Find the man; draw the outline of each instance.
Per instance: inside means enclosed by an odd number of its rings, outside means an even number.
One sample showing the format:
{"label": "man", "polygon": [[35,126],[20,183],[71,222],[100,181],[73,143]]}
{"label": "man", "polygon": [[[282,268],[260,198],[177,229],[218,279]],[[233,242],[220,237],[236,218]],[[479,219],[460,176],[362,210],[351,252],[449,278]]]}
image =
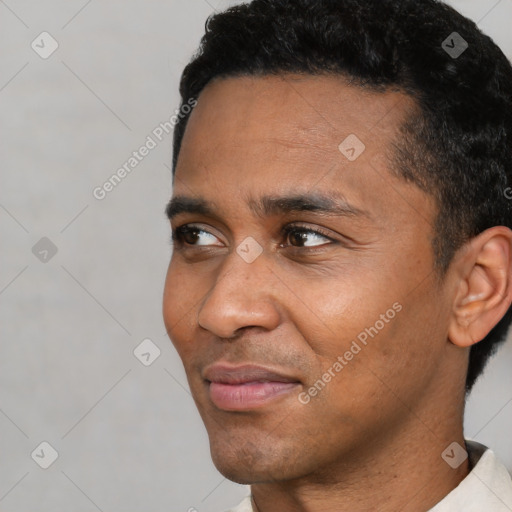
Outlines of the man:
{"label": "man", "polygon": [[512,204],[505,192],[512,182],[512,68],[498,47],[470,21],[435,0],[257,0],[211,17],[198,53],[184,71],[180,88],[183,106],[196,99],[198,104],[176,126],[174,142],[174,190],[167,211],[173,230],[174,249],[167,276],[163,311],[169,335],[182,358],[192,394],[208,432],[214,464],[228,479],[251,486],[251,495],[235,510],[239,512],[416,511],[512,511],[512,483],[505,469],[487,448],[463,438],[464,401],[489,356],[505,338],[512,314]]}

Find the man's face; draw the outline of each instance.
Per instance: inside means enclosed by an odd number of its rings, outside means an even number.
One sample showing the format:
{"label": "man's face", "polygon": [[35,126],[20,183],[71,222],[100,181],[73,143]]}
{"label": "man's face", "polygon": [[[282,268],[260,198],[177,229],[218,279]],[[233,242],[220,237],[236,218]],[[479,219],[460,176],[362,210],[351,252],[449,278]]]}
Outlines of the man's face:
{"label": "man's face", "polygon": [[[193,397],[208,431],[213,461],[221,472],[232,480],[249,483],[298,478],[315,472],[327,474],[339,464],[348,465],[413,426],[419,436],[429,432],[417,416],[432,406],[444,367],[449,301],[433,269],[432,226],[436,211],[430,198],[413,185],[391,175],[389,158],[399,127],[414,104],[402,93],[375,93],[352,87],[336,77],[288,77],[239,77],[213,81],[202,93],[187,126],[176,171],[173,198],[184,196],[208,203],[209,208],[173,208],[172,228],[189,227],[176,243],[168,271],[164,300],[164,319],[170,336],[184,364]],[[322,203],[324,197],[339,209],[333,212],[306,205]]]}

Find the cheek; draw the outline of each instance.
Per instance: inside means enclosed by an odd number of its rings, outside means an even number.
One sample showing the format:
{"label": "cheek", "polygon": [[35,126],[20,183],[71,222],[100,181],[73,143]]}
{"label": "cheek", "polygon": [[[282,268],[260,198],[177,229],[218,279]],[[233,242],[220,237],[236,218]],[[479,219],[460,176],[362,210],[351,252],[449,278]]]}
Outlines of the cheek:
{"label": "cheek", "polygon": [[412,292],[414,279],[405,271],[400,278],[393,277],[391,271],[385,280],[381,271],[378,275],[369,273],[355,280],[350,279],[333,288],[332,282],[311,295],[311,304],[315,315],[297,315],[294,320],[317,362],[315,374],[310,376],[310,386],[320,378],[334,384],[328,386],[334,393],[331,398],[337,400],[338,392],[355,396],[367,396],[369,403],[373,403],[376,395],[386,394],[386,388],[397,390],[404,386],[412,390],[428,380],[442,350],[444,322],[438,295],[431,280],[426,280]]}
{"label": "cheek", "polygon": [[[342,410],[346,406],[352,408],[353,416],[359,420],[366,418],[387,416],[390,420],[397,415],[407,414],[409,409],[403,404],[412,405],[429,385],[436,374],[436,368],[442,364],[443,350],[445,339],[443,332],[443,318],[433,306],[427,307],[429,293],[418,293],[413,296],[409,295],[389,308],[366,310],[367,322],[353,327],[332,355],[342,355],[341,371],[332,379],[333,385],[329,388],[330,401]],[[338,400],[340,396],[348,397],[344,404]]]}
{"label": "cheek", "polygon": [[182,272],[175,263],[171,260],[167,273],[165,284],[163,299],[163,313],[164,321],[168,335],[179,354],[182,359],[186,359],[191,348],[192,344],[191,332],[194,327],[192,321],[197,313],[194,306],[200,299],[196,284],[190,281],[191,277],[193,280],[193,274]]}
{"label": "cheek", "polygon": [[[358,341],[362,348],[368,340],[381,336],[381,332],[387,332],[399,313],[400,305],[396,303],[396,294],[382,292],[372,283],[365,282],[360,276],[349,279],[335,280],[331,279],[320,286],[313,288],[308,284],[309,292],[308,296],[309,314],[303,314],[298,310],[293,320],[308,342],[315,353],[326,360],[334,360],[351,348],[352,341]],[[373,292],[367,291],[369,284]],[[389,290],[389,286],[382,289]],[[354,352],[358,351],[356,346]]]}
{"label": "cheek", "polygon": [[163,315],[167,330],[172,332],[172,327],[175,325],[183,307],[183,300],[179,300],[179,294],[178,290],[182,289],[183,285],[180,281],[180,275],[176,272],[171,260],[168,268],[165,283],[163,299]]}

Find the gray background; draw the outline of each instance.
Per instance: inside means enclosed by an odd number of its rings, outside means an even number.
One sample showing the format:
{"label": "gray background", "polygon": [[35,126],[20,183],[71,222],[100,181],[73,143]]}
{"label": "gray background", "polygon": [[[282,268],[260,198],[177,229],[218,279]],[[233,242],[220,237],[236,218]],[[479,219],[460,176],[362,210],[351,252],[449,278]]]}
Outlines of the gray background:
{"label": "gray background", "polygon": [[[222,0],[86,1],[48,1],[0,0],[1,67],[0,72],[1,146],[0,226],[2,242],[0,271],[0,511],[181,511],[218,512],[238,502],[248,489],[225,480],[211,464],[206,434],[187,388],[184,372],[166,334],[161,315],[161,299],[165,273],[170,255],[169,228],[162,211],[171,193],[170,138],[168,134],[104,200],[96,200],[91,192],[111,176],[144,142],[156,127],[171,116],[178,104],[178,77],[199,42],[207,15],[230,4]],[[467,406],[466,435],[492,446],[511,470],[512,466],[510,427],[512,420],[512,341],[507,343],[476,387]],[[512,0],[451,2],[474,20],[512,57]],[[30,46],[43,30],[49,32],[60,46],[51,56],[43,60]],[[148,337],[162,353],[150,366],[144,366],[134,355],[133,350]],[[47,470],[35,463],[51,456],[48,449],[31,454],[43,440],[50,443],[60,455]],[[57,247],[57,254],[44,253],[44,241],[37,258],[31,249],[44,236]]]}

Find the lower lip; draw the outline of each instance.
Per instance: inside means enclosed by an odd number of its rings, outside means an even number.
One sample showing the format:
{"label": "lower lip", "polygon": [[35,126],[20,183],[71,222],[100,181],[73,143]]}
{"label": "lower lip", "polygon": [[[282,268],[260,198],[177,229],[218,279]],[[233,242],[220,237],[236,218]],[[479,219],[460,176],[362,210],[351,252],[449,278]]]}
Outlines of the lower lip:
{"label": "lower lip", "polygon": [[300,384],[293,382],[250,382],[242,384],[230,384],[210,382],[209,387],[209,391],[211,400],[219,409],[228,410],[244,410],[258,408],[290,392]]}

